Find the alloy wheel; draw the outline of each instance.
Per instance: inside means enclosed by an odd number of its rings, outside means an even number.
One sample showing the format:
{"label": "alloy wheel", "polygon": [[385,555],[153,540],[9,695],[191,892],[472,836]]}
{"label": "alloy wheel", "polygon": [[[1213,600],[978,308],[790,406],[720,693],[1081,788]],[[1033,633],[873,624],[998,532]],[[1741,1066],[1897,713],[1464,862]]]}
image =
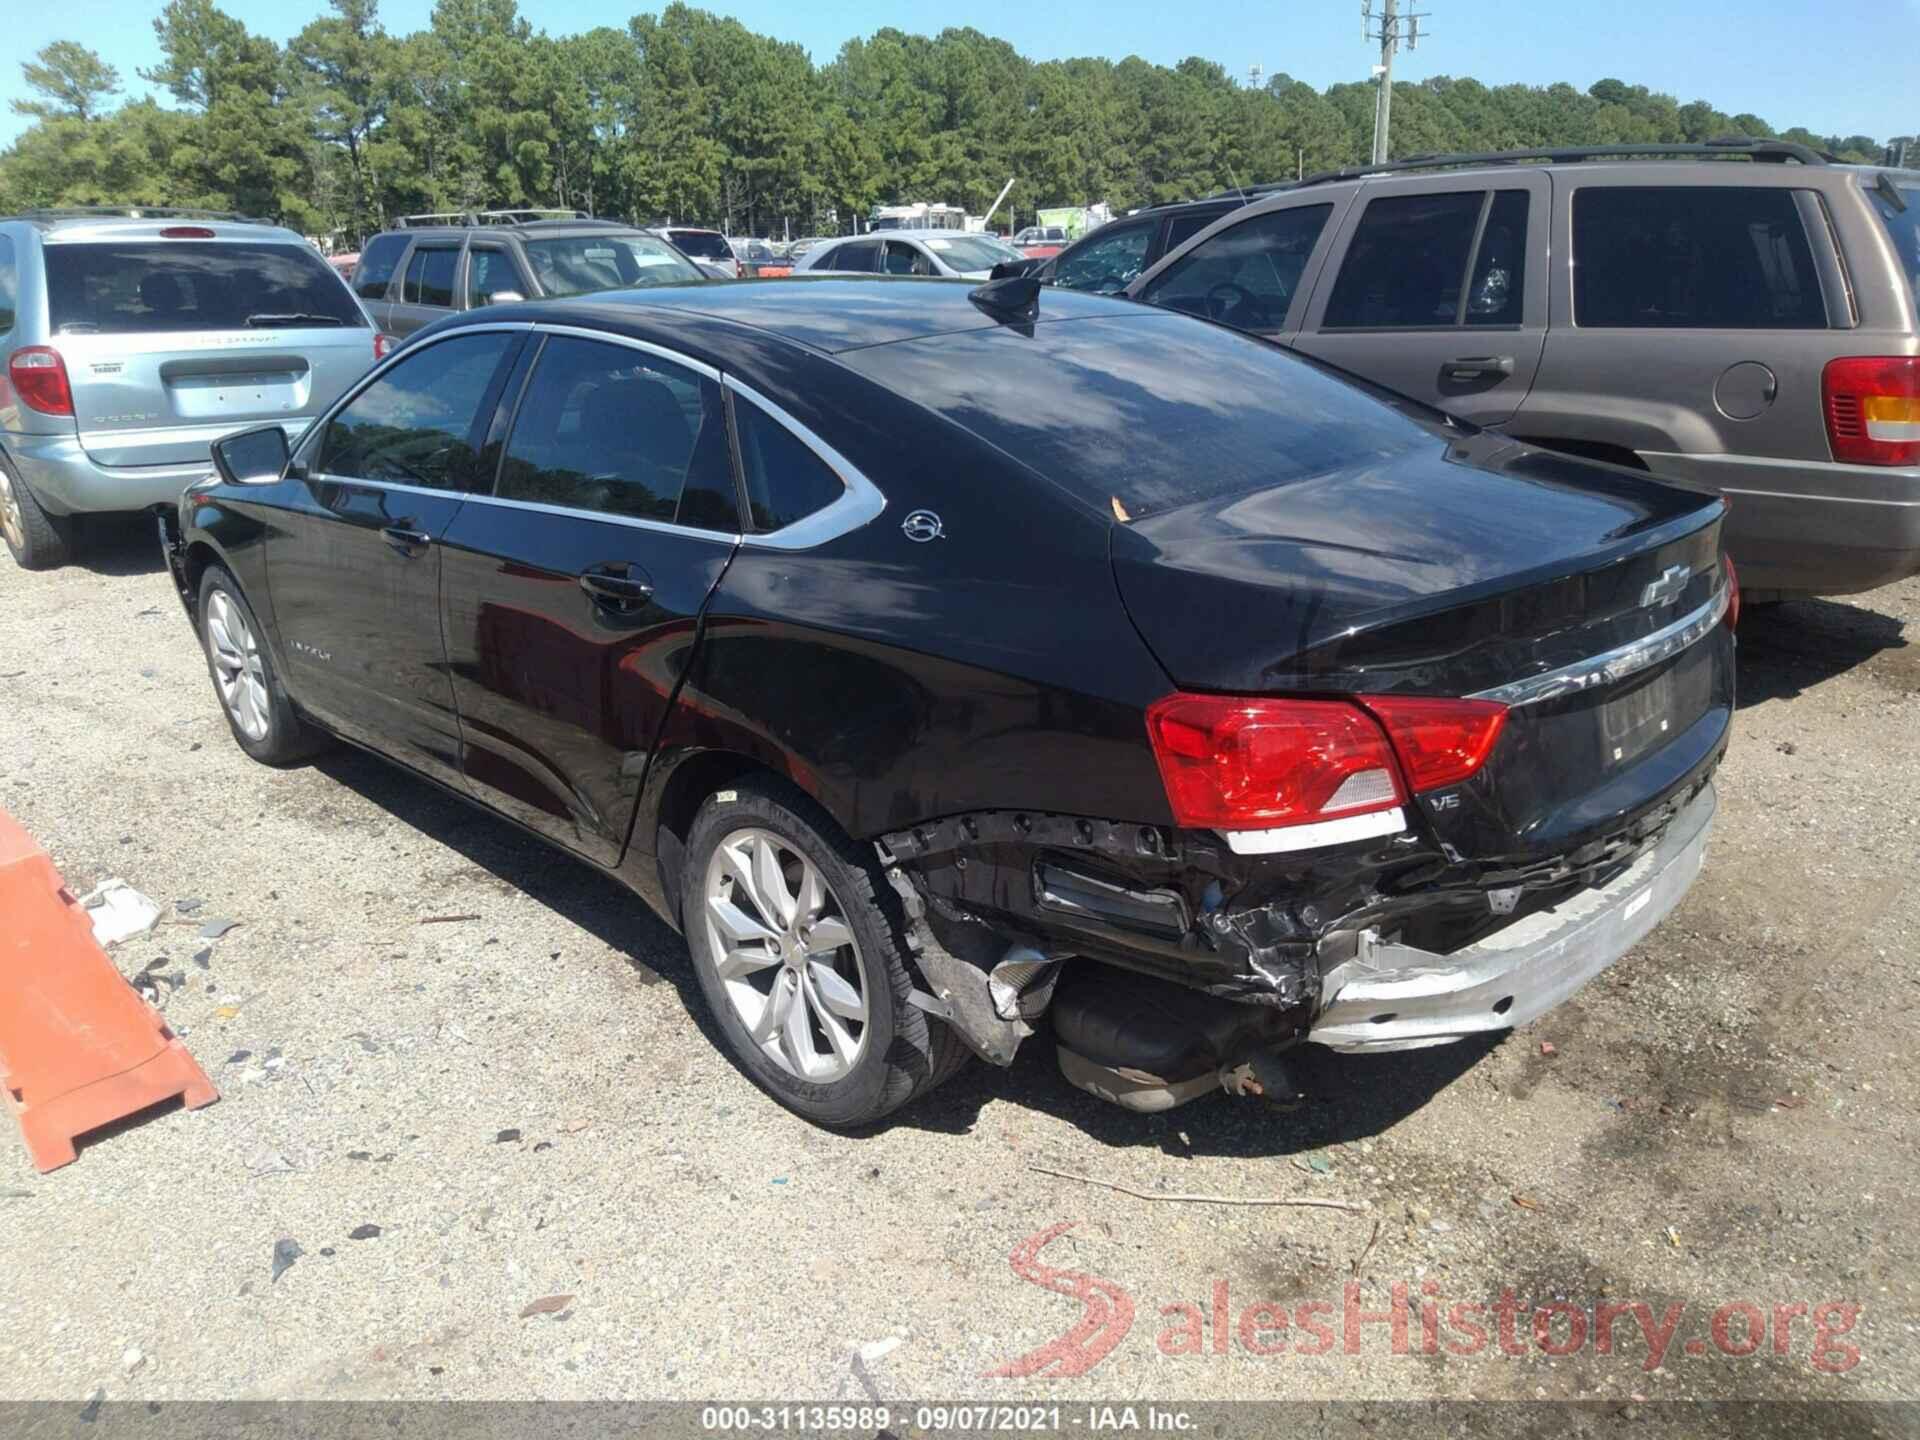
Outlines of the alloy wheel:
{"label": "alloy wheel", "polygon": [[0,467],[0,533],[11,548],[18,552],[25,549],[25,528],[19,500],[14,491],[11,477],[4,467]]}
{"label": "alloy wheel", "polygon": [[256,638],[243,613],[225,590],[215,589],[209,592],[206,607],[206,631],[215,673],[216,687],[233,722],[248,739],[258,742],[266,738],[270,724],[269,698],[264,665]]}
{"label": "alloy wheel", "polygon": [[708,955],[735,1015],[767,1058],[795,1077],[813,1083],[831,1083],[850,1074],[866,1051],[869,1009],[858,944],[839,901],[817,866],[785,839],[761,828],[745,828],[726,834],[714,852],[705,875],[703,929]]}

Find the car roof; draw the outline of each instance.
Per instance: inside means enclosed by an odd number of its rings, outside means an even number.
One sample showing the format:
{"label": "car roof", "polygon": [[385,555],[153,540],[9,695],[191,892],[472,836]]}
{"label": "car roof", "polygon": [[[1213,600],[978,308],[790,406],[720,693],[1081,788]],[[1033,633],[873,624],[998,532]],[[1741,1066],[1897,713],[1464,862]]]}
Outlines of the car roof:
{"label": "car roof", "polygon": [[440,225],[400,226],[383,231],[380,235],[424,236],[436,239],[461,239],[467,237],[501,236],[527,238],[562,238],[578,235],[598,235],[625,233],[645,233],[641,228],[618,221],[591,219],[557,219],[539,221],[478,225]]}
{"label": "car roof", "polygon": [[14,216],[0,216],[0,220],[19,220],[36,227],[48,242],[160,239],[163,231],[186,227],[212,232],[200,239],[308,244],[303,236],[288,228],[266,222],[184,215],[122,216],[53,211],[28,211]]}
{"label": "car roof", "polygon": [[[530,303],[515,310],[534,323],[588,323],[643,338],[665,325],[686,335],[689,321],[715,320],[714,332],[743,326],[816,351],[830,354],[954,332],[993,328],[1003,322],[970,301],[975,282],[909,277],[819,275],[765,280],[665,285]],[[1141,314],[1141,307],[1130,302],[1069,290],[1047,289],[1041,295],[1036,323]]]}

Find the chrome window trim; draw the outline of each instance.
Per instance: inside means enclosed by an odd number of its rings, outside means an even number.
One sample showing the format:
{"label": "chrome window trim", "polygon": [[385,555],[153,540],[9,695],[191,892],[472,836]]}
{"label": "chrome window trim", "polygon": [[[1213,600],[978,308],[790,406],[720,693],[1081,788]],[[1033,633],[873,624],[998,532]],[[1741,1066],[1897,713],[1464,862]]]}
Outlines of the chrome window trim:
{"label": "chrome window trim", "polygon": [[647,341],[599,329],[546,322],[488,321],[458,326],[419,342],[407,342],[371,369],[326,412],[311,423],[294,447],[294,463],[301,466],[335,417],[396,364],[424,349],[463,336],[499,332],[565,336],[630,348],[696,373],[757,407],[788,430],[840,479],[845,489],[840,498],[790,526],[763,534],[743,534],[484,494],[337,475],[313,470],[307,478],[313,482],[367,486],[393,492],[457,498],[465,503],[480,503],[776,550],[806,550],[853,532],[885,511],[887,498],[854,464],[775,402],[711,365]]}
{"label": "chrome window trim", "polygon": [[1555,670],[1475,693],[1466,698],[1495,701],[1514,707],[1535,704],[1611,684],[1677,655],[1709,634],[1725,615],[1730,599],[1728,586],[1722,584],[1711,599],[1695,610],[1647,636]]}
{"label": "chrome window trim", "polygon": [[807,550],[850,533],[879,517],[887,506],[886,496],[854,464],[780,406],[731,376],[722,376],[722,384],[742,400],[753,405],[780,424],[838,476],[845,487],[844,494],[825,507],[781,529],[762,534],[748,533],[741,536],[744,546],[789,551]]}

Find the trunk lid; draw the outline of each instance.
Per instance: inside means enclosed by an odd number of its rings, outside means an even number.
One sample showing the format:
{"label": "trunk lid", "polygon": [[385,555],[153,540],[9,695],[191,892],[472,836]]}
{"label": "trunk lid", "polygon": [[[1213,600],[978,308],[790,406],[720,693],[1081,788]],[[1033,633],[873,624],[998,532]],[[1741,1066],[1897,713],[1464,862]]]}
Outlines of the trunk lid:
{"label": "trunk lid", "polygon": [[1725,584],[1719,554],[1720,500],[1480,433],[1444,447],[1417,447],[1256,491],[1200,501],[1114,528],[1116,582],[1136,626],[1179,688],[1227,693],[1485,695],[1514,705],[1489,763],[1467,783],[1420,797],[1415,806],[1453,855],[1497,868],[1555,861],[1625,830],[1692,780],[1724,743],[1732,705],[1732,640],[1719,619]]}

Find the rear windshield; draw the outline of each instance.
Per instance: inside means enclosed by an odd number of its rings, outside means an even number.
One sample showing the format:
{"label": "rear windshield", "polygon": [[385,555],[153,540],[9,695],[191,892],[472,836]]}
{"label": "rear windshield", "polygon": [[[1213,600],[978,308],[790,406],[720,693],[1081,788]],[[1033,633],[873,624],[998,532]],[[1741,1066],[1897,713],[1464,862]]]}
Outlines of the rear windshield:
{"label": "rear windshield", "polygon": [[1905,207],[1901,209],[1883,189],[1875,186],[1868,190],[1892,240],[1900,263],[1916,296],[1920,299],[1920,187],[1902,186],[1894,187]]}
{"label": "rear windshield", "polygon": [[684,254],[706,259],[726,260],[732,258],[732,252],[725,238],[717,232],[705,231],[674,231],[669,234],[673,242]]}
{"label": "rear windshield", "polygon": [[56,334],[178,332],[319,326],[363,327],[367,323],[344,283],[317,252],[303,245],[204,241],[49,244],[45,252],[50,318]]}
{"label": "rear windshield", "polygon": [[1270,344],[1175,313],[1142,311],[1140,315],[1036,324],[1029,338],[1003,326],[876,347],[840,356],[884,384],[956,421],[1106,514],[1116,502],[1134,520],[1189,503],[1245,493],[1350,468],[1357,473],[1417,446],[1434,447],[1434,434],[1369,395]]}
{"label": "rear windshield", "polygon": [[604,236],[596,235],[527,241],[526,253],[544,293],[553,297],[596,291],[704,279],[704,274],[659,238],[645,235]]}

